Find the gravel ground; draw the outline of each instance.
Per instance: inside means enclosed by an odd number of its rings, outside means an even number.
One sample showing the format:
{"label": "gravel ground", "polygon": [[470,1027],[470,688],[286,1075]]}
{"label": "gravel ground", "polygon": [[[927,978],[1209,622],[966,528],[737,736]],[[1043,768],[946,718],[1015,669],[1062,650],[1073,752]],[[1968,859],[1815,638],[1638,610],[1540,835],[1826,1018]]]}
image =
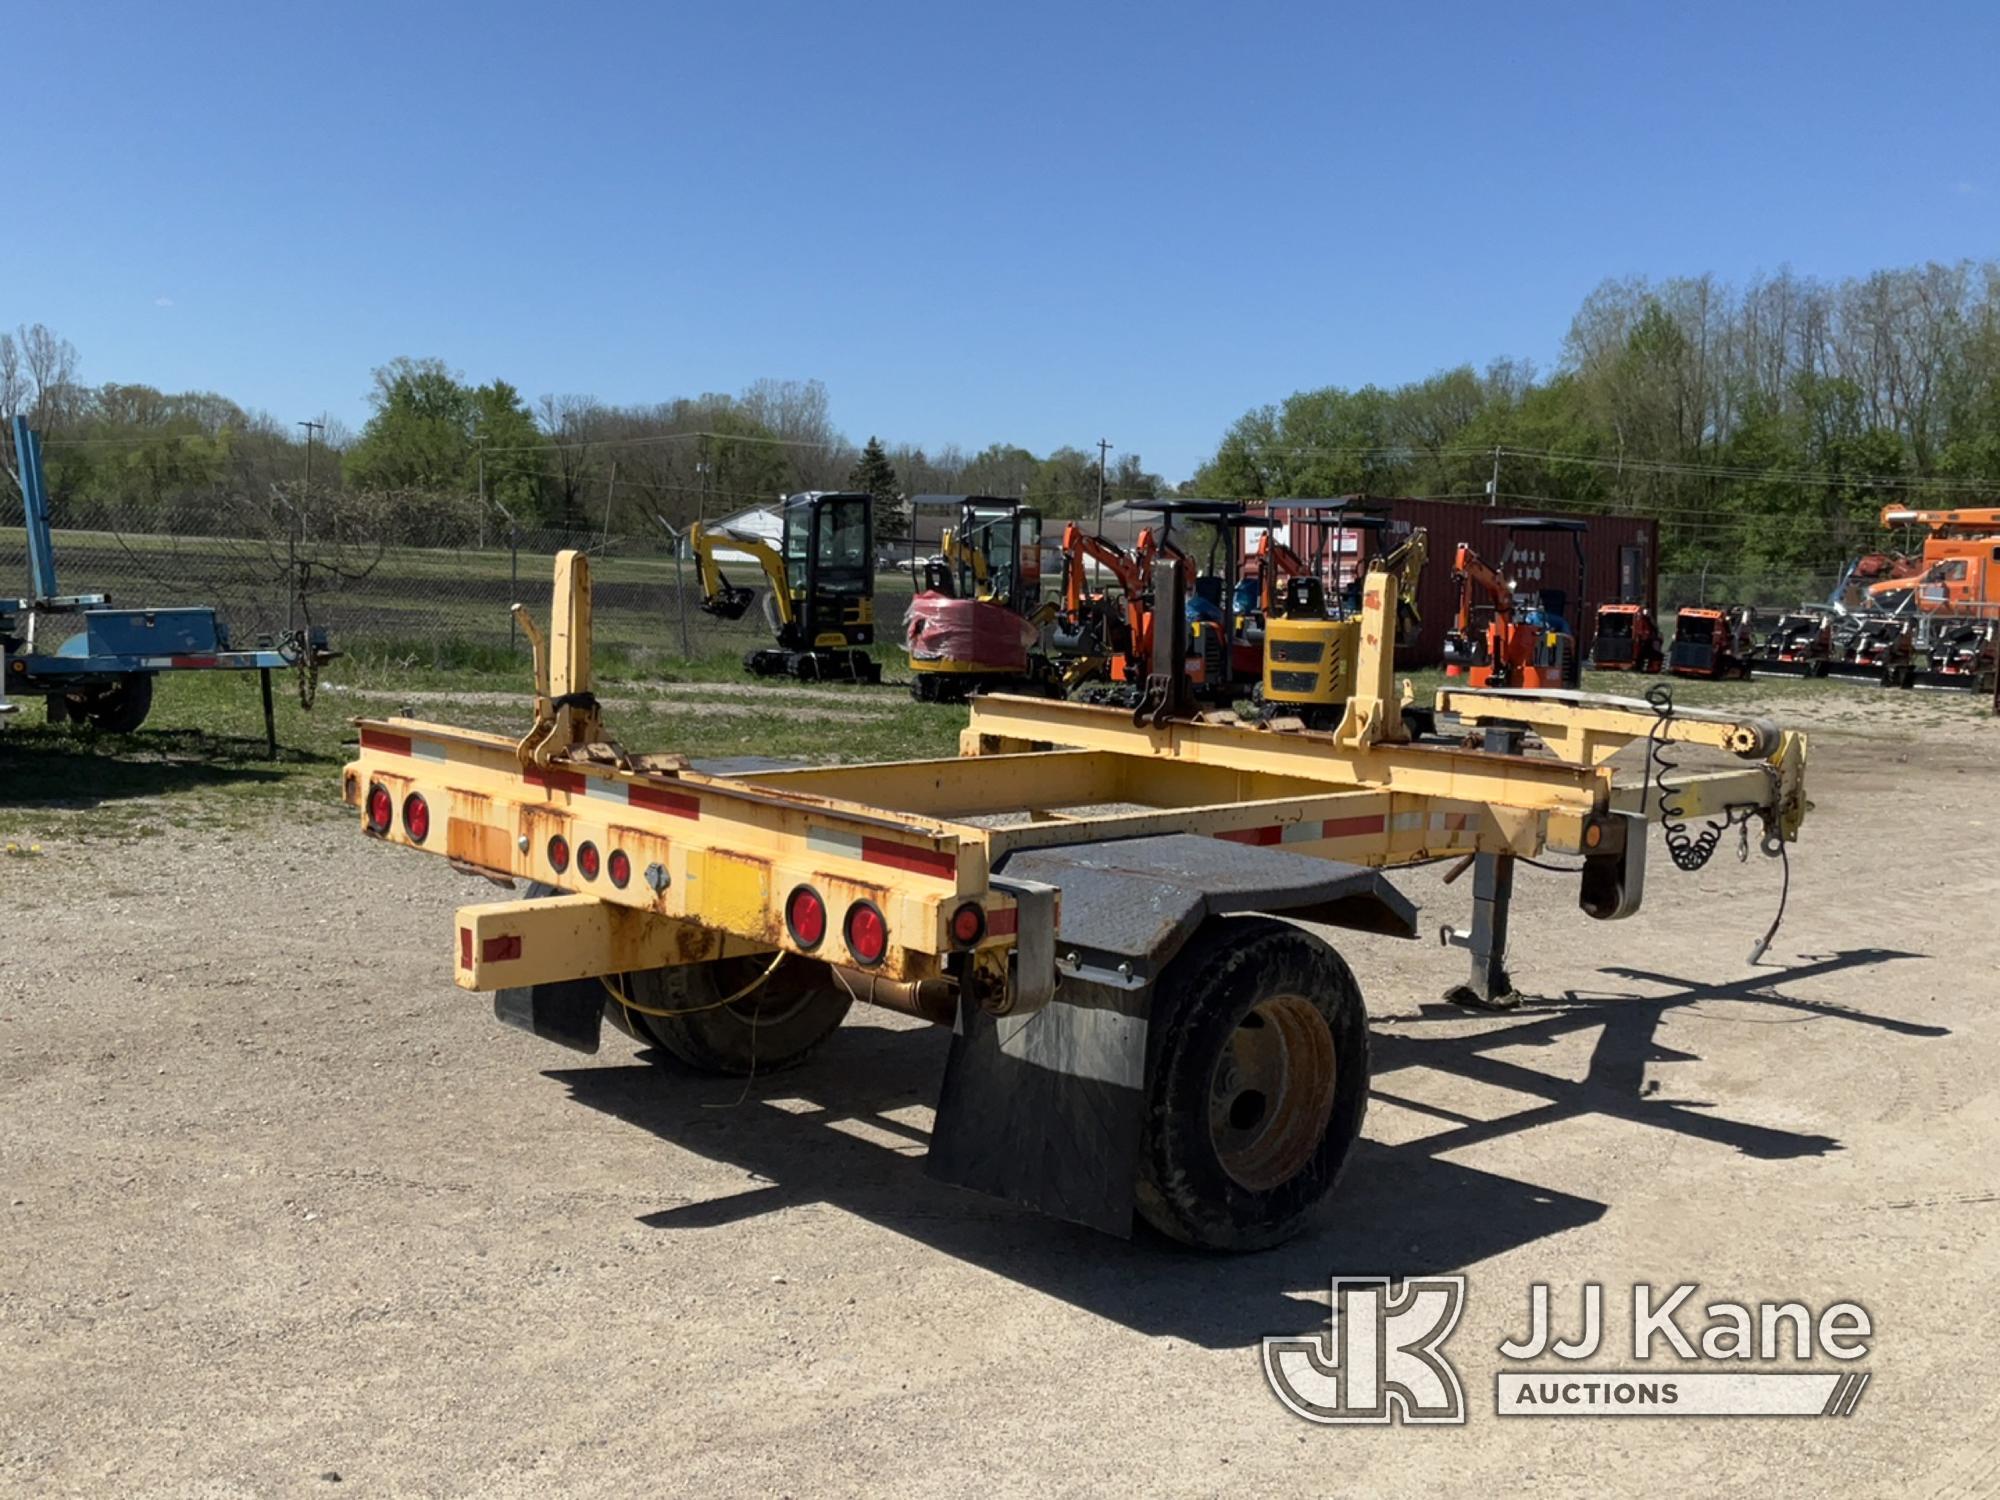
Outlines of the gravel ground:
{"label": "gravel ground", "polygon": [[[1991,1493],[2000,1488],[2000,1399],[1988,1375],[1996,1254],[2000,964],[2000,724],[1950,712],[1906,738],[1888,709],[1837,708],[1844,731],[1815,742],[1810,819],[1772,963],[1745,963],[1777,900],[1777,866],[1724,854],[1694,877],[1655,859],[1646,910],[1630,923],[1596,926],[1574,911],[1572,882],[1527,872],[1516,924],[1516,978],[1546,1001],[1501,1018],[1436,1006],[1464,960],[1432,945],[1342,937],[1374,1012],[1377,1090],[1364,1147],[1321,1224],[1281,1251],[1231,1260],[1106,1239],[926,1181],[920,1163],[945,1037],[881,1014],[859,1015],[804,1069],[744,1084],[694,1077],[647,1059],[616,1035],[590,1060],[493,1024],[486,1001],[450,986],[450,910],[491,894],[431,859],[372,847],[336,818],[122,843],[82,840],[8,862],[10,950],[0,996],[0,1489],[33,1495],[1218,1494]],[[1552,1280],[1565,1324],[1587,1279],[1622,1309],[1631,1282],[1701,1282],[1705,1296],[1862,1302],[1876,1324],[1867,1399],[1847,1421],[1511,1420],[1492,1415],[1497,1343],[1524,1328],[1527,1284]],[[1464,1272],[1469,1304],[1449,1346],[1472,1404],[1466,1428],[1314,1428],[1283,1411],[1260,1376],[1259,1337],[1322,1328],[1332,1274]],[[1406,880],[1428,923],[1463,920],[1468,891],[1421,871]],[[1603,1368],[1630,1367],[1623,1313],[1611,1314]]]}

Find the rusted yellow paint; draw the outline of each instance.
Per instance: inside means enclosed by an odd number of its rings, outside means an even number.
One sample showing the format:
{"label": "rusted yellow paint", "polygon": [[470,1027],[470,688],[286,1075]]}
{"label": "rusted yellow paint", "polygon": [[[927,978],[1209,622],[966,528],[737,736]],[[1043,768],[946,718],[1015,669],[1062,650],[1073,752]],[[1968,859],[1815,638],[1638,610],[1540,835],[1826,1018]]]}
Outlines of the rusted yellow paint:
{"label": "rusted yellow paint", "polygon": [[766,950],[695,922],[659,918],[577,894],[465,906],[458,909],[454,981],[465,990],[487,990],[638,971]]}

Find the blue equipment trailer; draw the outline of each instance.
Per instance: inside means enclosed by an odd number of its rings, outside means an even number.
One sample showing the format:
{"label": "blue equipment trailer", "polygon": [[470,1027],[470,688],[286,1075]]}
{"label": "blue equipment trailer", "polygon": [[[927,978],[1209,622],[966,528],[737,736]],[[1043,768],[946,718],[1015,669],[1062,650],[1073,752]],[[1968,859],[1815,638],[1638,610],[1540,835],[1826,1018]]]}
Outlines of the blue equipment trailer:
{"label": "blue equipment trailer", "polygon": [[[30,431],[25,416],[13,417],[14,449],[25,514],[30,593],[25,599],[0,599],[0,715],[10,711],[9,696],[45,695],[50,721],[81,720],[111,732],[137,730],[151,707],[154,676],[166,670],[256,670],[260,672],[267,747],[275,757],[276,743],[271,674],[275,669],[299,672],[302,704],[309,708],[318,670],[336,655],[328,649],[324,630],[291,631],[246,650],[233,648],[213,608],[113,608],[106,594],[63,595],[58,590],[39,437]],[[43,616],[80,614],[84,628],[46,652],[36,650],[37,625]]]}

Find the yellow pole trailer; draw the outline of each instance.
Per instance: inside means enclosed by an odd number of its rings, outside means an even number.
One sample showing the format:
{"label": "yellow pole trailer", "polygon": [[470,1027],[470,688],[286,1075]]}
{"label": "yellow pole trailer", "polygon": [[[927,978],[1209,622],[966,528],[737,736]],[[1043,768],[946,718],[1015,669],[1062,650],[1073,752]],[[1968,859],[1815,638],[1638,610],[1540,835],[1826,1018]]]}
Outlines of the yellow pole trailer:
{"label": "yellow pole trailer", "polygon": [[[1284,1239],[1331,1188],[1358,1135],[1368,1087],[1366,1018],[1352,975],[1332,944],[1298,923],[1414,938],[1417,913],[1382,871],[1455,856],[1476,868],[1472,927],[1445,936],[1472,951],[1472,975],[1453,998],[1495,1008],[1517,1001],[1503,962],[1513,862],[1550,851],[1580,857],[1580,906],[1598,919],[1627,917],[1642,899],[1647,819],[1760,821],[1768,854],[1796,838],[1804,813],[1804,737],[1763,722],[1661,712],[1646,704],[1568,694],[1445,692],[1438,701],[1480,744],[1409,744],[1392,671],[1397,579],[1371,571],[1364,594],[1355,688],[1333,732],[1282,732],[1219,715],[1128,711],[1045,699],[986,696],[972,702],[959,758],[715,774],[672,754],[631,754],[605,735],[590,687],[588,560],[569,552],[557,559],[551,641],[524,616],[537,655],[534,724],[520,740],[406,718],[364,719],[343,791],[369,837],[430,853],[526,896],[460,908],[452,952],[459,987],[493,991],[499,1018],[580,1051],[596,1051],[604,1019],[700,1068],[748,1074],[798,1062],[859,999],[951,1026],[954,1033],[929,1153],[931,1174],[1119,1234],[1136,1215],[1189,1244],[1243,1250]],[[1606,761],[1637,741],[1701,744],[1739,758],[1734,768],[1622,785]],[[1156,672],[1186,659],[1179,629],[1156,642]]]}

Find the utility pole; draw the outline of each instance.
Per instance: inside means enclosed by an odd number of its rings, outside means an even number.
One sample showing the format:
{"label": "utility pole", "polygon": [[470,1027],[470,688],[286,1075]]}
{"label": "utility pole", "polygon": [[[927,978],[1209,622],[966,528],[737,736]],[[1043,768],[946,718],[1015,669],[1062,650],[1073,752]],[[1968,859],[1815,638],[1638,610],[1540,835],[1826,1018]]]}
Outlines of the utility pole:
{"label": "utility pole", "polygon": [[1097,444],[1100,450],[1100,459],[1097,478],[1097,532],[1102,535],[1104,524],[1106,457],[1110,445],[1108,441],[1100,439]]}
{"label": "utility pole", "polygon": [[484,476],[484,449],[485,437],[482,429],[475,433],[478,507],[480,531],[480,546],[483,551],[486,538],[486,510],[487,506]]}
{"label": "utility pole", "polygon": [[1496,506],[1499,493],[1501,455],[1502,450],[1497,443],[1493,451],[1492,474],[1487,487],[1489,507]]}
{"label": "utility pole", "polygon": [[298,546],[302,539],[305,511],[311,500],[311,468],[314,434],[324,432],[324,421],[306,420],[295,423],[305,430],[306,443],[303,486],[300,503],[294,507],[293,524],[288,530],[288,629],[296,629],[298,624],[299,596]]}
{"label": "utility pole", "polygon": [[295,423],[306,432],[305,472],[304,487],[306,494],[310,495],[311,466],[313,447],[313,439],[316,432],[324,435],[324,421],[306,420]]}

